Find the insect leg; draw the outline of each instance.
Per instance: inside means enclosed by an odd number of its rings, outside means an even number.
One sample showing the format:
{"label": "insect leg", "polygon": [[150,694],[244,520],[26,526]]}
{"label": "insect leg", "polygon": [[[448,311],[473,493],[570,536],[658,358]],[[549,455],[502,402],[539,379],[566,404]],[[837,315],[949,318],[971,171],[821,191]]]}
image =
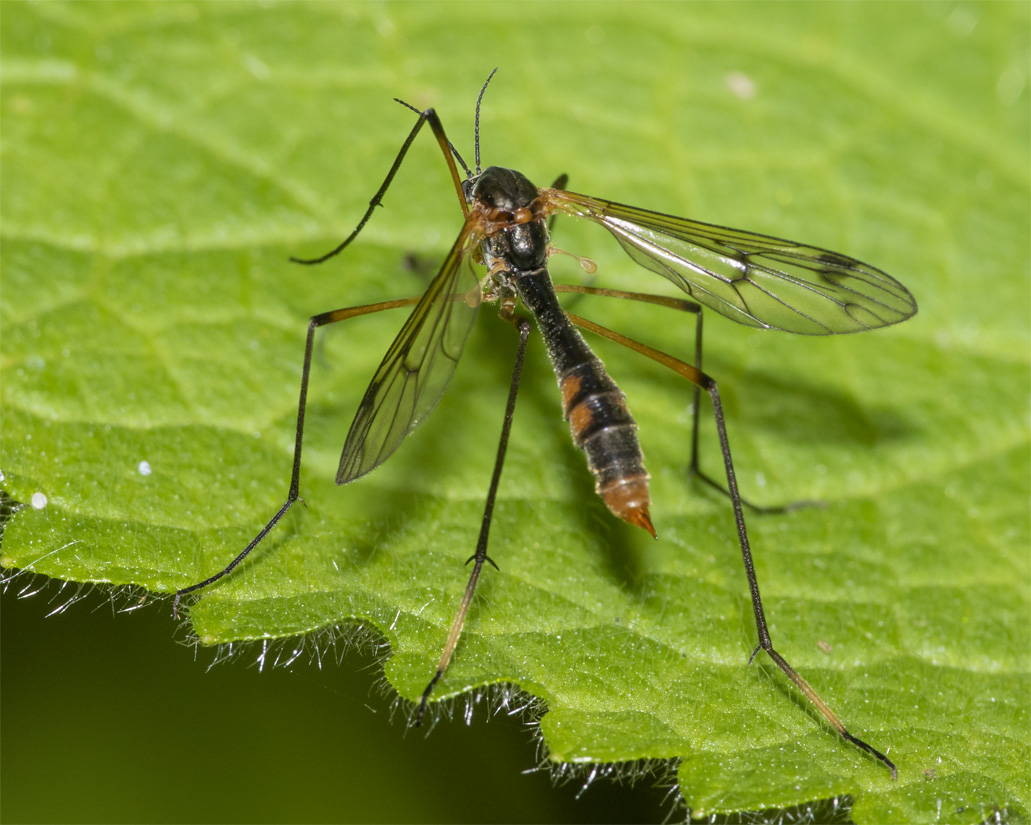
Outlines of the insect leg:
{"label": "insect leg", "polygon": [[455,163],[455,153],[447,137],[442,124],[434,109],[429,109],[423,112],[402,101],[397,101],[419,114],[419,118],[404,142],[381,186],[370,201],[368,209],[352,233],[341,243],[328,253],[312,259],[290,258],[291,262],[308,265],[319,264],[338,254],[354,240],[370,219],[376,207],[382,204],[382,199],[399,169],[410,147],[424,124],[429,123],[431,129],[444,154],[452,176],[464,216],[468,217],[469,211],[462,189],[462,181]]}
{"label": "insect leg", "polygon": [[[700,305],[691,301],[663,296],[567,284],[555,284],[555,290],[559,292],[596,295],[619,298],[654,304],[690,313],[696,318],[695,335],[695,354],[694,365],[700,372],[702,368],[703,313]],[[696,384],[694,390],[692,424],[690,473],[706,484],[727,497],[731,497],[730,490],[702,470],[699,463],[700,402],[702,388]],[[742,497],[741,504],[758,514],[774,514],[783,513],[811,506],[823,506],[823,502],[807,500],[796,501],[781,505],[759,505]]]}
{"label": "insect leg", "polygon": [[519,341],[499,444],[475,554],[468,560],[474,563],[470,577],[457,614],[453,622],[434,675],[422,694],[414,723],[416,727],[421,726],[431,692],[445,672],[457,644],[470,607],[478,580],[485,562],[497,566],[487,555],[487,547],[494,505],[508,443],[528,338],[532,327],[528,319],[512,317],[512,321],[519,332]]}
{"label": "insect leg", "polygon": [[569,319],[576,325],[629,348],[669,368],[708,393],[712,400],[717,427],[726,473],[729,494],[732,502],[741,551],[748,581],[759,641],[749,660],[750,664],[761,648],[843,738],[875,757],[890,769],[893,779],[897,779],[897,766],[882,753],[850,733],[841,721],[815,691],[773,647],[765,617],[746,528],[742,503],[738,490],[720,398],[715,380],[694,366],[585,319],[569,314]]}
{"label": "insect leg", "polygon": [[[696,383],[694,389],[691,458],[689,472],[707,485],[728,497],[733,498],[731,491],[702,470],[699,463],[699,445],[701,386]],[[807,500],[795,501],[780,505],[757,505],[746,499],[740,498],[741,504],[760,514],[771,514],[784,513],[811,506],[823,506],[822,502]],[[703,336],[703,325],[704,315],[699,305],[693,304],[691,311],[695,316],[696,321],[695,342],[695,367],[700,371],[702,370]]]}
{"label": "insect leg", "polygon": [[298,413],[291,481],[286,501],[255,537],[225,568],[202,581],[176,591],[174,595],[173,613],[177,618],[180,600],[183,596],[206,587],[224,577],[237,567],[269,533],[299,498],[299,484],[305,411],[315,332],[320,327],[348,319],[389,309],[412,305],[418,302],[420,297],[388,301],[368,305],[339,309],[314,316],[310,319],[305,350],[298,406]]}

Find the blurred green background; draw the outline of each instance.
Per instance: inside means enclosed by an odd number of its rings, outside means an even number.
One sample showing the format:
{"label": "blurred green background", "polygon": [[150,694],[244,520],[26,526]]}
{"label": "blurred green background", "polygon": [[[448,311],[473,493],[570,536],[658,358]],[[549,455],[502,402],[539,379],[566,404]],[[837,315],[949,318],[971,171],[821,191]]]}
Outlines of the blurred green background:
{"label": "blurred green background", "polygon": [[556,822],[659,821],[671,807],[646,780],[633,789],[599,780],[577,801],[581,782],[555,788],[547,772],[524,773],[539,763],[533,739],[518,718],[490,718],[480,708],[471,727],[460,721],[439,724],[430,732],[406,731],[401,714],[391,722],[390,699],[377,689],[379,674],[371,656],[352,653],[314,668],[304,655],[294,667],[257,670],[254,651],[208,670],[213,655],[170,642],[170,619],[164,607],[113,616],[106,596],[96,593],[59,616],[43,618],[49,608],[68,599],[53,588],[26,600],[3,596],[2,646],[2,818],[4,822]]}
{"label": "blurred green background", "polygon": [[[95,125],[62,121],[62,110],[32,111],[35,93],[96,83],[109,94],[138,93],[128,108],[157,122],[178,106],[211,118],[213,150],[255,149],[251,162],[263,163],[266,135],[249,116],[267,102],[268,58],[300,55],[297,81],[339,133],[296,161],[292,176],[313,181],[313,205],[340,196],[319,230],[331,235],[372,192],[385,167],[348,164],[348,155],[391,154],[404,135],[377,122],[392,94],[440,108],[467,162],[472,101],[489,69],[502,66],[489,106],[495,125],[484,137],[485,160],[518,164],[539,182],[576,164],[573,187],[620,200],[647,191],[640,205],[822,243],[849,237],[848,252],[886,264],[921,300],[919,323],[936,327],[937,363],[967,346],[996,355],[1010,339],[1014,308],[1027,305],[1027,198],[1009,212],[995,192],[1025,192],[1026,163],[1011,163],[1015,145],[1027,144],[1027,4],[490,4],[386,3],[366,4],[0,3],[5,133],[21,139],[16,163],[3,157],[3,231],[7,237],[48,239],[52,229],[70,249],[89,250],[93,234],[110,243],[175,244],[193,206],[132,185],[137,169],[112,170],[124,156],[149,157],[145,146],[75,142]],[[255,647],[208,671],[212,653],[179,646],[165,604],[116,615],[101,591],[46,619],[73,591],[52,585],[27,599],[16,598],[39,583],[16,578],[3,595],[0,768],[0,817],[5,821],[660,821],[670,806],[647,779],[631,790],[600,781],[577,801],[578,782],[555,788],[546,773],[523,774],[540,759],[522,722],[505,718],[438,725],[428,738],[392,722],[374,656],[353,654],[315,669],[302,657],[292,668],[257,671]],[[249,214],[248,190],[202,174],[184,158],[183,174],[200,180],[195,202],[228,206],[218,221],[185,233],[201,252],[226,242],[259,244],[317,232],[295,215]],[[1005,448],[1026,437],[1026,410],[997,414],[991,393],[967,400],[957,380],[938,400],[941,410],[973,404],[964,450]],[[437,196],[432,205],[393,198],[390,222],[370,227],[369,244],[409,225],[416,249],[440,247],[440,234],[454,231],[453,202]],[[59,197],[95,203],[81,224],[54,192],[17,184],[33,161],[34,135],[18,133],[22,123],[68,151],[37,158],[58,168],[52,180],[77,182]],[[902,133],[912,121],[936,136],[923,155],[903,140],[873,146],[878,172],[846,147]],[[936,164],[943,145],[1012,172],[1012,181]],[[981,249],[1018,249],[1014,268],[988,269],[1000,289],[963,280],[979,267]],[[827,179],[798,181],[809,155],[823,148],[855,158]],[[878,101],[884,121],[865,125],[850,120],[843,89]],[[440,183],[427,151],[405,170],[409,193]],[[110,227],[91,174],[121,184]],[[898,203],[862,184],[895,168]],[[384,298],[380,282],[346,284],[356,302]],[[286,135],[304,125],[269,104],[267,119]],[[503,127],[520,114],[542,125],[536,135]],[[562,246],[594,254],[579,234],[570,226]],[[209,72],[219,61],[242,69],[228,81]],[[954,212],[953,189],[971,198],[969,212]],[[974,822],[978,811],[952,811],[943,818]],[[338,305],[339,280],[328,305],[304,306],[305,314]],[[722,366],[749,348],[742,336]],[[956,247],[913,245],[929,240],[954,239]],[[790,210],[770,195],[794,192]],[[797,146],[778,168],[769,158]],[[963,377],[960,364],[934,380]],[[934,191],[913,190],[937,174]]]}

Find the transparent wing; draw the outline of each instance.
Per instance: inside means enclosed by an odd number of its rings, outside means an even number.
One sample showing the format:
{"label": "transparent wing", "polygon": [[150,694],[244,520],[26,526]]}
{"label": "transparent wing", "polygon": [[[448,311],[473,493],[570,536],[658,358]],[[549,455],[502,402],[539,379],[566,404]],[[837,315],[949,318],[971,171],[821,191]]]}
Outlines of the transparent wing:
{"label": "transparent wing", "polygon": [[478,239],[468,222],[449,253],[440,270],[392,343],[366,391],[346,439],[336,477],[337,484],[346,484],[373,470],[389,457],[407,436],[429,415],[441,398],[453,374],[476,316],[480,300],[479,283],[468,261],[468,252]]}
{"label": "transparent wing", "polygon": [[667,278],[701,304],[742,324],[803,334],[821,335],[856,332],[895,324],[912,316],[918,309],[914,298],[902,284],[878,269],[838,253],[777,238],[684,219],[560,190],[547,190],[546,198],[553,210],[593,220],[611,232],[635,262]]}

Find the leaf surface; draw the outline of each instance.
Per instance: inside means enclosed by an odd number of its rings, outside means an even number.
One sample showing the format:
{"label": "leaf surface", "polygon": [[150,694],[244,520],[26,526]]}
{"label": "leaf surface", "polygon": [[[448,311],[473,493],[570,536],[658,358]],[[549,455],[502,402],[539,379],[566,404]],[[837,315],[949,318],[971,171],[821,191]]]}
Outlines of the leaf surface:
{"label": "leaf surface", "polygon": [[[720,383],[743,492],[759,504],[814,499],[828,506],[747,518],[774,643],[858,735],[887,752],[900,768],[899,782],[823,726],[762,657],[745,667],[756,636],[728,504],[687,479],[690,389],[656,366],[601,342],[597,349],[629,398],[652,476],[657,543],[607,514],[561,419],[558,394],[539,341],[532,342],[489,548],[500,569],[486,575],[439,699],[505,681],[546,702],[541,728],[552,761],[586,763],[679,758],[679,786],[694,815],[779,808],[850,794],[855,821],[981,821],[998,805],[1017,816],[1027,810],[1029,635],[1028,210],[1027,6],[977,6],[974,23],[936,6],[813,8],[789,23],[771,6],[678,8],[648,3],[606,6],[589,26],[577,5],[549,7],[532,28],[500,6],[476,21],[476,37],[512,54],[552,55],[556,64],[505,62],[485,98],[481,128],[484,162],[518,167],[541,185],[568,171],[574,190],[837,249],[890,271],[915,293],[922,309],[913,321],[883,332],[815,341],[708,322],[706,368]],[[133,584],[164,594],[205,577],[235,557],[286,496],[306,319],[326,309],[421,293],[461,222],[439,149],[422,139],[357,245],[316,270],[285,261],[331,248],[353,228],[413,121],[390,97],[436,108],[468,163],[474,95],[498,56],[452,61],[466,6],[87,4],[4,6],[3,166],[2,445],[3,490],[24,504],[4,532],[2,564],[70,581]],[[484,310],[451,386],[436,412],[377,473],[341,489],[332,483],[344,434],[371,375],[404,318],[404,310],[353,321],[321,337],[312,378],[301,492],[305,501],[239,569],[190,608],[192,625],[204,645],[283,638],[353,621],[375,625],[392,648],[385,674],[403,698],[417,699],[433,670],[467,576],[498,436],[515,343],[509,327]],[[689,358],[691,320],[658,309],[593,299],[575,311]],[[662,279],[634,267],[605,233],[560,218],[555,242],[599,263],[598,285],[668,292]],[[703,427],[703,463],[716,474],[718,449],[708,416]],[[574,263],[555,259],[556,279],[583,279]]]}

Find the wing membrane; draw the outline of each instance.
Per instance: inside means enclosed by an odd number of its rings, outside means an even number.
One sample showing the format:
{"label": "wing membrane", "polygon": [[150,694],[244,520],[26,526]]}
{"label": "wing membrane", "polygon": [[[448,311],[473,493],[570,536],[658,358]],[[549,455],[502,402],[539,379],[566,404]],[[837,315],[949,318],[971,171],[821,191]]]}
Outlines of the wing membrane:
{"label": "wing membrane", "polygon": [[440,270],[392,343],[366,391],[347,436],[336,477],[337,484],[346,484],[368,473],[388,458],[408,435],[429,415],[441,398],[454,372],[477,313],[480,297],[478,281],[469,263],[468,252],[477,239],[468,222],[449,253]]}
{"label": "wing membrane", "polygon": [[667,278],[699,303],[744,325],[815,335],[850,333],[891,325],[911,317],[917,310],[915,299],[902,284],[880,270],[839,253],[763,235],[690,220],[560,190],[549,190],[549,200],[555,210],[598,222],[612,234],[635,262]]}

